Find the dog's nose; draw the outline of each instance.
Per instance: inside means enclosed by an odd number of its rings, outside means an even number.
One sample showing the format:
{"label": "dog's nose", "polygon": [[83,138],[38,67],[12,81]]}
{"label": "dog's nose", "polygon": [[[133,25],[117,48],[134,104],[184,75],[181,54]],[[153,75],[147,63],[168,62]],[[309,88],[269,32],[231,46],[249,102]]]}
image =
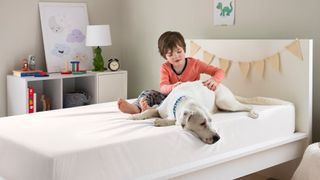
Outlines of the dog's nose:
{"label": "dog's nose", "polygon": [[214,135],[213,136],[213,143],[217,142],[220,138],[221,137],[217,134],[216,134]]}
{"label": "dog's nose", "polygon": [[220,138],[221,137],[217,134],[213,135],[213,136],[209,138],[205,138],[205,143],[209,144],[213,144],[219,140]]}
{"label": "dog's nose", "polygon": [[209,137],[211,138],[205,138],[204,142],[208,144],[213,144],[214,142],[213,137]]}

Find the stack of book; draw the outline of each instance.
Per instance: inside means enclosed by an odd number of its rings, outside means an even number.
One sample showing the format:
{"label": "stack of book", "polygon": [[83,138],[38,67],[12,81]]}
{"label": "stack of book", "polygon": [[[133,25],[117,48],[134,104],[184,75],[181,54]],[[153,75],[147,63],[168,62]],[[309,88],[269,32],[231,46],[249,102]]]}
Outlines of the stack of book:
{"label": "stack of book", "polygon": [[38,76],[42,74],[43,73],[45,73],[41,70],[31,70],[27,71],[17,70],[13,70],[13,74],[14,76],[23,77],[34,76]]}

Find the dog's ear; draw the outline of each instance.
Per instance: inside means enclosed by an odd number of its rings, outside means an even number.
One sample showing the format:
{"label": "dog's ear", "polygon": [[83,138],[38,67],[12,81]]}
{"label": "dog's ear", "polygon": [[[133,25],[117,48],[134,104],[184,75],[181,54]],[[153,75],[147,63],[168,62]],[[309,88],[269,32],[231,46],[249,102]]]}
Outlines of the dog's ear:
{"label": "dog's ear", "polygon": [[184,127],[187,121],[190,117],[191,115],[192,117],[193,112],[191,111],[184,111],[181,116],[182,116],[181,119],[181,125],[184,129]]}
{"label": "dog's ear", "polygon": [[189,117],[194,113],[191,111],[184,111],[183,116],[185,117]]}
{"label": "dog's ear", "polygon": [[212,122],[212,120],[210,116],[210,113],[207,111],[205,111],[205,115],[206,115],[209,122]]}

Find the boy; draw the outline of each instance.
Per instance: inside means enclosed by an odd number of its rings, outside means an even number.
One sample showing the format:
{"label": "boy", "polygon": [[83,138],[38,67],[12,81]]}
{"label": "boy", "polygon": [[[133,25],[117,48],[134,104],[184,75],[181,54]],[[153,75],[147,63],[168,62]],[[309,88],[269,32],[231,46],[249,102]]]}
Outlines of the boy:
{"label": "boy", "polygon": [[142,92],[139,96],[136,101],[131,104],[123,99],[118,99],[118,107],[121,112],[133,114],[139,113],[155,105],[159,105],[172,90],[174,88],[180,84],[184,82],[191,81],[195,81],[200,79],[200,74],[204,73],[209,75],[212,77],[202,83],[210,89],[214,91],[224,77],[224,72],[222,69],[215,67],[211,65],[208,65],[201,61],[190,57],[185,58],[186,45],[183,36],[178,32],[167,31],[160,36],[158,40],[158,47],[160,55],[165,59],[165,63],[162,64],[160,68],[160,92],[153,90],[147,90]]}

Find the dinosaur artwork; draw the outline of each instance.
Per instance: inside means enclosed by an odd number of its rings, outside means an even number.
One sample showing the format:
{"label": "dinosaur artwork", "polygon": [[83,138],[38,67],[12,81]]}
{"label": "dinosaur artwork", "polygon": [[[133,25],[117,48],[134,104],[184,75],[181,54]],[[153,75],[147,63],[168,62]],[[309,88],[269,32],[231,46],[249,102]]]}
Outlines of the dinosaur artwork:
{"label": "dinosaur artwork", "polygon": [[214,7],[213,5],[214,11],[213,10],[214,20],[214,25],[220,25],[224,26],[229,25],[234,25],[235,15],[235,0],[214,0]]}
{"label": "dinosaur artwork", "polygon": [[233,10],[232,1],[231,1],[229,5],[230,6],[223,6],[222,2],[218,2],[218,5],[215,7],[220,10],[220,16],[230,16],[230,15]]}

